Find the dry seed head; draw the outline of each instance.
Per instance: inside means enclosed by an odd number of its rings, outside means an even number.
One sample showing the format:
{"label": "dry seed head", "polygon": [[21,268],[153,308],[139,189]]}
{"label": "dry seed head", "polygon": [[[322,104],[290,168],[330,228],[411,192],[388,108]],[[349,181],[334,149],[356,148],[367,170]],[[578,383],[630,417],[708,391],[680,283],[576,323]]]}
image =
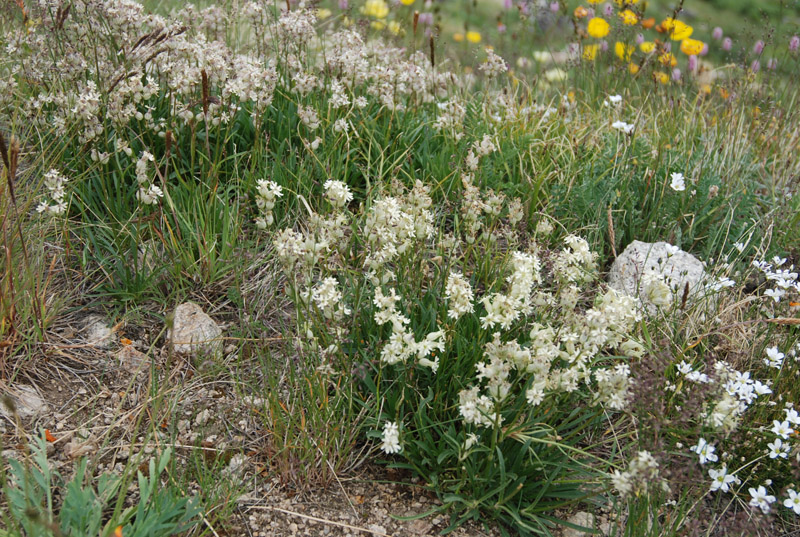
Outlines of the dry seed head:
{"label": "dry seed head", "polygon": [[10,167],[8,151],[2,132],[0,132],[0,156],[7,170],[9,170],[9,178],[10,176]]}

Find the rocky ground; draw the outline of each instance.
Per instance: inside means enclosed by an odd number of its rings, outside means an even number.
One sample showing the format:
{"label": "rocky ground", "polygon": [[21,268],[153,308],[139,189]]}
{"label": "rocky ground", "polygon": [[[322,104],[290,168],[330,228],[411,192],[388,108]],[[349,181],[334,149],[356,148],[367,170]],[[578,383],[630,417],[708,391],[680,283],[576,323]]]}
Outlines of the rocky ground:
{"label": "rocky ground", "polygon": [[[191,494],[206,488],[202,467],[211,469],[226,482],[214,481],[214,485],[237,499],[225,502],[230,512],[224,519],[206,516],[203,522],[212,535],[274,536],[319,535],[436,536],[449,527],[449,516],[437,511],[440,501],[407,474],[366,463],[353,474],[321,490],[288,486],[271,472],[269,457],[264,453],[263,402],[256,393],[243,393],[243,387],[227,374],[225,364],[236,359],[236,346],[223,344],[222,329],[197,305],[179,306],[166,339],[160,327],[111,326],[101,316],[93,315],[54,326],[46,351],[34,368],[20,367],[21,376],[0,386],[13,402],[16,414],[3,407],[0,422],[4,458],[23,458],[25,440],[46,430],[49,458],[55,470],[68,479],[77,458],[89,456],[99,472],[120,472],[131,463],[146,467],[146,461],[163,446],[171,444],[181,465],[201,464],[196,479],[190,481]],[[222,367],[208,373],[191,358],[193,353],[210,345],[222,354]],[[479,520],[471,521],[449,534],[455,536],[500,536],[498,529]],[[561,513],[573,523],[610,531],[606,517],[595,518],[587,513]],[[584,535],[570,528],[562,529],[564,537]],[[137,501],[135,490],[127,499],[131,504]],[[181,344],[183,353],[169,352]],[[167,342],[160,349],[155,342]]]}

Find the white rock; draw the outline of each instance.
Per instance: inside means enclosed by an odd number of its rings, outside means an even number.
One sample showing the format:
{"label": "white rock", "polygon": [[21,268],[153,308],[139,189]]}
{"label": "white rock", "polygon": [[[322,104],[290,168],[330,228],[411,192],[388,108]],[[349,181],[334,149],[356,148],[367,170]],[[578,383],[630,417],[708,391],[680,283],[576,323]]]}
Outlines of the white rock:
{"label": "white rock", "polygon": [[[3,394],[9,396],[13,404],[17,414],[22,419],[27,419],[32,418],[48,410],[48,406],[35,388],[30,386],[17,384],[9,386],[2,390]],[[13,418],[13,413],[4,403],[0,403],[0,413],[6,417]]]}
{"label": "white rock", "polygon": [[106,322],[104,318],[98,315],[90,315],[85,320],[85,326],[84,330],[86,342],[90,345],[100,348],[108,348],[113,342],[113,330]]}
{"label": "white rock", "polygon": [[[609,272],[608,281],[611,288],[628,295],[641,298],[644,305],[651,312],[656,311],[656,305],[664,305],[668,301],[681,301],[685,286],[688,281],[690,298],[703,289],[703,283],[706,273],[702,262],[692,255],[665,242],[647,243],[634,240],[614,262]],[[667,287],[670,292],[666,293]]]}
{"label": "white rock", "polygon": [[219,354],[222,350],[221,329],[214,320],[205,313],[200,306],[192,302],[187,302],[180,305],[175,309],[172,328],[168,333],[168,339],[172,346],[175,353],[187,355],[204,354]]}
{"label": "white rock", "polygon": [[[594,529],[594,517],[591,513],[580,511],[570,516],[567,520],[568,523],[591,529]],[[592,535],[592,533],[568,527],[564,527],[562,531],[562,537],[584,537]]]}

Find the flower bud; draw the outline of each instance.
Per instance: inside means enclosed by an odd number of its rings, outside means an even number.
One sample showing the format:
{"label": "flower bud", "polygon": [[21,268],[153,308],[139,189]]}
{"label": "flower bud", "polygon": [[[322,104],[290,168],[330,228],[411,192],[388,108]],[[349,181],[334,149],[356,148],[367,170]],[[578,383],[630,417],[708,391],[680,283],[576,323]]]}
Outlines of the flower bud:
{"label": "flower bud", "polygon": [[730,51],[732,47],[732,42],[731,38],[727,37],[723,39],[722,45],[722,49],[726,51]]}

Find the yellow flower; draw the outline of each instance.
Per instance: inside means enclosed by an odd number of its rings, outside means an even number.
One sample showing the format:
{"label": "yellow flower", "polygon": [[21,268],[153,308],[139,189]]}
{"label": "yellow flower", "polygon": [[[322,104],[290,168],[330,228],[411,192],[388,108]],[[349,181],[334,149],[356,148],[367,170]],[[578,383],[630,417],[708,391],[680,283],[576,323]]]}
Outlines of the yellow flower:
{"label": "yellow flower", "polygon": [[617,6],[621,7],[626,4],[634,4],[638,3],[639,0],[614,0]]}
{"label": "yellow flower", "polygon": [[316,14],[318,19],[324,19],[331,16],[332,14],[331,10],[324,8],[320,8],[316,10]]}
{"label": "yellow flower", "polygon": [[395,35],[399,35],[402,31],[400,23],[396,21],[391,21],[388,25],[388,29],[391,33]]}
{"label": "yellow flower", "polygon": [[582,56],[584,60],[590,61],[594,61],[597,55],[599,49],[599,45],[595,44],[591,44],[593,45],[588,45],[584,47]]}
{"label": "yellow flower", "polygon": [[709,95],[711,92],[711,87],[708,83],[701,85],[700,89],[700,93],[705,95]]}
{"label": "yellow flower", "polygon": [[630,74],[635,75],[639,73],[640,68],[637,64],[633,63],[630,63],[628,67]]}
{"label": "yellow flower", "polygon": [[371,23],[371,27],[376,30],[382,30],[386,27],[386,23],[382,21],[372,21]]}
{"label": "yellow flower", "polygon": [[627,45],[621,42],[615,42],[615,53],[617,57],[626,62],[630,60],[635,49],[635,45]]}
{"label": "yellow flower", "polygon": [[464,39],[464,35],[461,33],[454,33],[453,36],[453,40],[457,42],[462,42]]}
{"label": "yellow flower", "polygon": [[648,54],[654,50],[655,48],[655,43],[646,41],[640,44],[640,50],[646,54]]}
{"label": "yellow flower", "polygon": [[414,0],[401,0],[401,2],[402,4],[407,6],[411,5],[416,1]]}
{"label": "yellow flower", "polygon": [[480,42],[482,38],[480,33],[476,31],[468,31],[466,34],[466,38],[469,42],[474,43],[478,43]]}
{"label": "yellow flower", "polygon": [[677,64],[677,60],[672,53],[668,52],[669,53],[664,53],[660,55],[658,59],[663,65],[671,67],[675,67]]}
{"label": "yellow flower", "polygon": [[363,15],[381,19],[386,17],[389,12],[389,5],[383,0],[366,0],[366,3],[362,6],[360,10]]}
{"label": "yellow flower", "polygon": [[672,18],[666,18],[661,24],[662,28],[669,33],[671,39],[677,41],[681,41],[690,37],[693,32],[693,28],[679,20]]}
{"label": "yellow flower", "polygon": [[669,75],[663,72],[658,71],[660,72],[655,72],[654,75],[655,79],[662,84],[668,84],[670,79]]}
{"label": "yellow flower", "polygon": [[619,15],[625,25],[633,25],[637,24],[638,20],[638,16],[634,12],[629,9],[625,9],[625,10],[619,13]]}
{"label": "yellow flower", "polygon": [[592,5],[595,5],[600,3],[604,0],[587,0],[588,3]]}
{"label": "yellow flower", "polygon": [[603,19],[598,17],[590,19],[587,28],[588,33],[591,37],[600,39],[608,35],[610,28],[609,23]]}
{"label": "yellow flower", "polygon": [[681,42],[680,50],[685,54],[691,56],[698,55],[703,50],[704,44],[703,42],[698,40],[692,39],[686,39]]}

